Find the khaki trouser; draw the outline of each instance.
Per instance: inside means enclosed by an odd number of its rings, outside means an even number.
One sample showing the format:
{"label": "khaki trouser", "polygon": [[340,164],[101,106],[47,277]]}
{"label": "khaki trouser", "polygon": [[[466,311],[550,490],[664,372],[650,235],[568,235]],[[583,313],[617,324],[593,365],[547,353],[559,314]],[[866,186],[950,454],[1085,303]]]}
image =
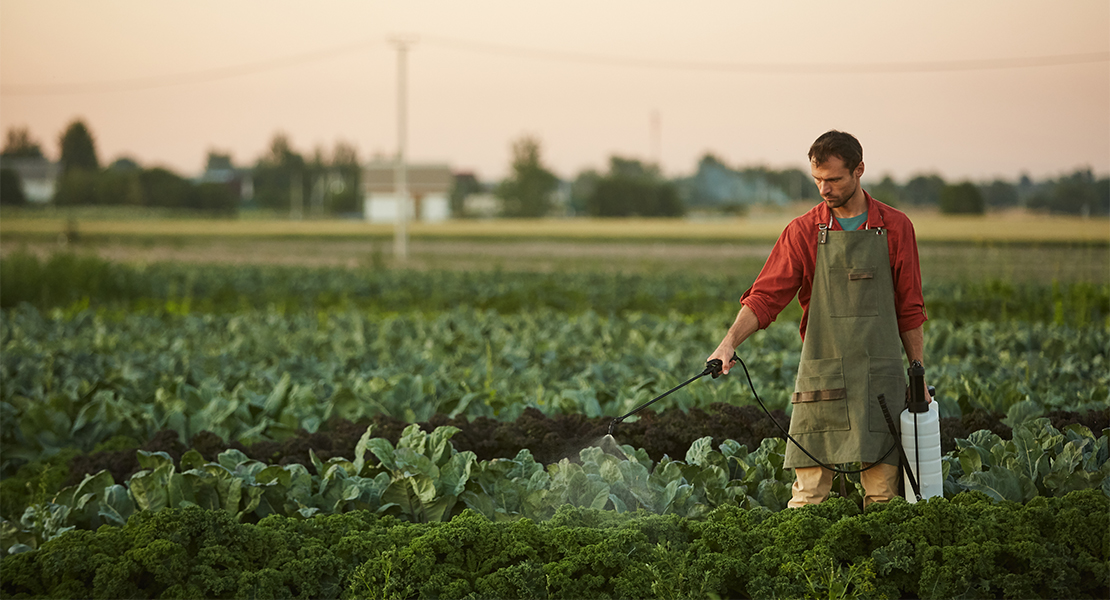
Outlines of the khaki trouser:
{"label": "khaki trouser", "polygon": [[[828,498],[835,474],[822,466],[795,468],[796,479],[792,487],[792,497],[787,506],[791,508],[797,508],[809,504],[817,504]],[[861,483],[865,490],[864,509],[873,502],[887,502],[898,495],[898,466],[883,463],[860,473]],[[863,463],[861,467],[866,467],[873,463]]]}

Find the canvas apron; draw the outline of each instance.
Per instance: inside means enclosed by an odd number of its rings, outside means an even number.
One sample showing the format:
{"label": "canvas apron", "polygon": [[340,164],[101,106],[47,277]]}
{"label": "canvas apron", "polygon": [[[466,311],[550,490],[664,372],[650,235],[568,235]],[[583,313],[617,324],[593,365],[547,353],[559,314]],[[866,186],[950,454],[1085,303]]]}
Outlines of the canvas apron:
{"label": "canvas apron", "polygon": [[[790,434],[820,461],[829,464],[882,461],[891,464],[899,463],[896,450],[883,458],[894,442],[876,398],[883,393],[896,426],[905,407],[906,382],[894,301],[894,293],[886,231],[880,228],[855,231],[834,231],[824,224],[819,228],[814,278],[807,325],[792,404]],[[784,465],[789,468],[817,466],[794,444],[788,442]]]}

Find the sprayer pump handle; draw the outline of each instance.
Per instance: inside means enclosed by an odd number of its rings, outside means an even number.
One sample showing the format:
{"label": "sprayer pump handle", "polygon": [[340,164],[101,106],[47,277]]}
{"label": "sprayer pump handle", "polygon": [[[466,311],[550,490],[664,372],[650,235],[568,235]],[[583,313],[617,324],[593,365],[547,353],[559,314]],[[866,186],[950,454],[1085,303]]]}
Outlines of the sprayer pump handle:
{"label": "sprayer pump handle", "polygon": [[711,375],[715,379],[720,376],[724,365],[720,359],[713,359],[706,362],[706,367],[702,374],[703,376],[707,374]]}
{"label": "sprayer pump handle", "polygon": [[[714,359],[707,362],[706,368],[702,375],[710,374],[715,379],[722,375],[723,363],[720,359]],[[740,361],[738,356],[735,352],[730,361],[734,363]]]}

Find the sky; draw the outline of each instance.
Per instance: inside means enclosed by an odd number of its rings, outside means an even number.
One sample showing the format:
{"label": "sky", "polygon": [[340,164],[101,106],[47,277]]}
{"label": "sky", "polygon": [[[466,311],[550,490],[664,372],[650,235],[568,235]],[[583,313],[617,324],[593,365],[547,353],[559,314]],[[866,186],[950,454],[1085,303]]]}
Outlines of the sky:
{"label": "sky", "polygon": [[93,133],[102,163],[125,155],[146,166],[163,165],[189,176],[200,172],[210,150],[230,153],[236,165],[251,165],[266,152],[277,131],[287,135],[294,149],[309,156],[318,147],[327,155],[339,141],[355,145],[363,159],[394,154],[398,145],[398,38],[407,39],[407,154],[412,162],[437,162],[491,181],[508,174],[513,141],[529,135],[540,141],[543,163],[564,179],[587,169],[605,170],[611,155],[657,162],[668,177],[692,174],[700,157],[710,152],[730,166],[806,167],[807,147],[829,128],[850,131],[862,141],[868,181],[888,174],[901,181],[920,173],[937,173],[950,181],[1056,177],[1081,168],[1110,173],[1110,3],[1105,0],[1034,1],[816,2],[566,0],[558,2],[487,0],[462,2],[290,1],[0,0],[0,130],[26,126],[50,158],[58,158],[60,134],[73,119],[82,118]]}

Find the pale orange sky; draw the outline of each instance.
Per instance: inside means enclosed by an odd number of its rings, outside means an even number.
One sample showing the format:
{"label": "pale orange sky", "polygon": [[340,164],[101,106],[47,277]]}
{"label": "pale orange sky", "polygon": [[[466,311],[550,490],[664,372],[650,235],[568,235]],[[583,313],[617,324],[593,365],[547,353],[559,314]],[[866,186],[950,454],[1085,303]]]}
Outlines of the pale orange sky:
{"label": "pale orange sky", "polygon": [[[189,2],[0,0],[0,129],[26,125],[50,157],[57,158],[59,134],[74,117],[83,117],[94,133],[102,163],[127,154],[145,165],[163,164],[189,175],[199,171],[209,148],[230,152],[238,165],[253,164],[280,129],[303,154],[343,139],[356,145],[364,159],[396,148],[396,55],[388,38],[402,33],[418,38],[409,56],[409,154],[413,160],[444,162],[490,180],[506,174],[511,140],[528,133],[541,139],[544,161],[563,178],[585,168],[604,169],[611,154],[646,159],[652,158],[651,114],[659,113],[661,163],[667,175],[689,174],[701,156],[710,151],[730,165],[805,166],[805,152],[815,136],[832,127],[853,132],[864,144],[868,181],[889,172],[901,181],[918,172],[938,172],[949,180],[1056,176],[1081,167],[1110,171],[1110,1],[809,2],[505,1],[435,2],[324,1],[320,2],[193,0]],[[1012,59],[1102,53],[1095,63],[951,71],[954,61]],[[770,72],[665,67],[672,64],[785,65]],[[874,73],[876,63],[894,64],[892,70],[915,71],[923,63],[941,63],[939,71]],[[246,65],[245,74],[213,79],[221,69]],[[280,60],[335,49],[316,60]],[[69,93],[31,94],[43,89]]]}

